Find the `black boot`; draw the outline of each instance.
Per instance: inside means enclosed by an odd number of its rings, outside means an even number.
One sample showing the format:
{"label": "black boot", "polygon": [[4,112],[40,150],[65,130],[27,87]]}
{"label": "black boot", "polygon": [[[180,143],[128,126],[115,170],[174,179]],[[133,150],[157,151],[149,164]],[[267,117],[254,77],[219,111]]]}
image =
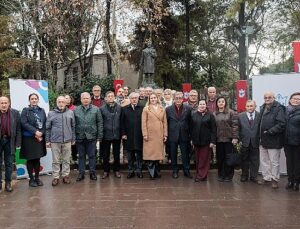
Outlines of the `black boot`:
{"label": "black boot", "polygon": [[289,180],[285,188],[288,190],[291,189],[293,189],[294,185],[294,182],[290,181]]}
{"label": "black boot", "polygon": [[295,182],[293,188],[294,191],[299,191],[299,182]]}

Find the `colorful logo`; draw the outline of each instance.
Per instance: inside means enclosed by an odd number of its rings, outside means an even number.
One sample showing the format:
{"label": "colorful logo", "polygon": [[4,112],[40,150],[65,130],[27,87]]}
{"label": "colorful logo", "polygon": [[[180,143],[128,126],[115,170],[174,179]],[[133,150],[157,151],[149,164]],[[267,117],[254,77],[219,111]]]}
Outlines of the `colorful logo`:
{"label": "colorful logo", "polygon": [[28,80],[24,83],[27,85],[37,91],[42,97],[46,104],[47,102],[48,104],[48,82],[46,81],[29,80]]}

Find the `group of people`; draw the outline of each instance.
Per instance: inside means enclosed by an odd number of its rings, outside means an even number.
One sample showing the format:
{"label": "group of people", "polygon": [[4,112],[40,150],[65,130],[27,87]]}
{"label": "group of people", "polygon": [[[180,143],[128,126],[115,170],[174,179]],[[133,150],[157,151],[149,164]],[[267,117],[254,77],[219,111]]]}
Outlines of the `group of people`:
{"label": "group of people", "polygon": [[[241,182],[251,181],[262,185],[271,183],[272,188],[277,189],[280,175],[280,153],[283,146],[287,160],[288,183],[286,189],[299,190],[300,174],[300,93],[291,94],[288,107],[285,107],[275,100],[275,94],[267,91],[264,95],[264,103],[260,108],[260,112],[256,111],[256,102],[249,99],[246,104],[246,111],[239,114],[230,108],[224,95],[217,97],[216,88],[208,87],[207,99],[200,99],[196,90],[190,90],[188,101],[184,103],[184,96],[182,92],[165,89],[140,88],[136,91],[129,93],[128,87],[119,88],[117,94],[111,91],[106,92],[103,101],[101,97],[101,87],[97,85],[92,88],[93,97],[87,91],[81,94],[81,105],[74,107],[72,98],[68,95],[58,97],[56,101],[56,107],[46,116],[44,109],[38,106],[39,97],[36,93],[29,94],[29,106],[24,108],[21,113],[11,108],[9,97],[0,97],[0,154],[0,160],[1,166],[4,153],[5,173],[5,190],[11,193],[12,189],[11,183],[13,166],[13,157],[16,147],[21,147],[20,158],[27,159],[27,169],[29,176],[29,187],[43,186],[43,182],[39,179],[40,158],[46,155],[46,147],[51,147],[53,159],[53,175],[52,186],[58,186],[61,174],[63,183],[70,184],[70,157],[78,153],[79,171],[76,181],[80,182],[85,178],[86,162],[87,156],[90,180],[97,180],[96,165],[97,143],[100,143],[100,153],[103,160],[103,170],[102,179],[108,178],[112,166],[115,178],[121,178],[120,169],[120,151],[126,152],[128,163],[128,180],[134,177],[143,178],[142,166],[145,161],[151,179],[161,178],[159,163],[167,156],[171,164],[173,178],[177,179],[179,175],[179,167],[177,161],[179,147],[181,154],[183,175],[187,178],[192,178],[190,171],[190,160],[191,152],[195,153],[196,173],[193,181],[198,182],[206,181],[211,162],[217,161],[218,181],[223,182],[231,182],[234,175],[234,167],[227,162],[234,151],[234,146],[240,143],[242,173],[240,178]],[[111,167],[110,161],[111,146],[114,160]],[[259,166],[261,166],[262,179],[258,179]],[[0,171],[0,180],[2,181],[2,171]]]}

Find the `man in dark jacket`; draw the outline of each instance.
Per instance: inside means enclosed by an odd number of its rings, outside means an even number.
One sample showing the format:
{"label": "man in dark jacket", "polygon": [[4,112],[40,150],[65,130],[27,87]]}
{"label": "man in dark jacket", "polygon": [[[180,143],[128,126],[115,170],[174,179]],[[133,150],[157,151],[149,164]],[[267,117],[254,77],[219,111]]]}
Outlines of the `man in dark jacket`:
{"label": "man in dark jacket", "polygon": [[168,139],[170,147],[171,161],[172,168],[173,172],[172,176],[174,179],[178,178],[177,157],[177,150],[179,145],[181,152],[182,162],[184,174],[185,177],[192,178],[190,171],[190,164],[189,151],[190,137],[189,126],[191,114],[191,107],[183,103],[183,92],[175,92],[175,102],[170,106],[166,108],[166,112],[168,123]]}
{"label": "man in dark jacket", "polygon": [[246,182],[249,178],[249,170],[250,172],[250,181],[257,182],[257,178],[259,166],[259,126],[260,116],[259,112],[255,111],[256,107],[256,103],[252,100],[248,100],[246,103],[246,111],[239,114],[238,120],[239,126],[239,139],[242,144],[241,151],[241,157],[242,161],[241,168],[242,169],[241,182]]}
{"label": "man in dark jacket", "polygon": [[[143,110],[143,106],[138,103],[139,99],[139,93],[132,92],[129,96],[130,104],[122,108],[121,126],[121,130],[123,142],[123,146],[126,151],[127,149],[128,159],[128,166],[129,172],[127,178],[129,179],[135,176],[135,169],[137,174],[139,178],[143,178],[142,169],[142,159],[143,139],[141,127],[141,118]],[[136,170],[134,164],[136,160]]]}
{"label": "man in dark jacket", "polygon": [[59,96],[56,101],[57,106],[54,110],[49,112],[48,117],[46,123],[46,139],[47,147],[51,147],[53,160],[52,164],[53,172],[53,177],[52,186],[56,186],[59,184],[60,170],[60,164],[62,164],[62,169],[61,173],[63,178],[63,183],[70,184],[69,173],[70,175],[70,165],[71,149],[71,145],[75,144],[75,120],[73,112],[66,107],[66,100],[64,96]]}
{"label": "man in dark jacket", "polygon": [[83,92],[81,95],[81,105],[77,107],[74,112],[76,126],[75,124],[76,143],[79,155],[79,174],[76,181],[80,181],[84,179],[85,166],[86,158],[87,154],[89,158],[89,162],[90,178],[92,180],[97,180],[97,177],[95,173],[96,159],[96,145],[97,141],[102,141],[103,133],[103,122],[102,118],[101,113],[98,107],[91,105],[91,95],[87,92]]}
{"label": "man in dark jacket", "polygon": [[5,190],[8,192],[12,192],[11,182],[12,178],[13,164],[13,156],[16,150],[16,147],[20,147],[21,143],[21,134],[20,115],[18,111],[14,109],[10,108],[10,101],[8,97],[2,96],[0,99],[0,192],[2,188],[2,168],[3,156],[4,154],[5,174]]}
{"label": "man in dark jacket", "polygon": [[102,116],[104,125],[103,128],[103,139],[102,143],[103,151],[103,156],[104,172],[102,178],[103,180],[109,176],[110,164],[109,166],[110,152],[111,144],[113,147],[113,152],[114,162],[113,169],[115,173],[115,177],[121,178],[120,171],[119,173],[120,167],[120,155],[121,133],[121,125],[120,121],[121,117],[121,106],[115,102],[115,97],[114,92],[108,91],[105,96],[106,104],[101,107],[100,109]]}
{"label": "man in dark jacket", "polygon": [[264,184],[268,182],[272,182],[272,188],[278,188],[278,183],[280,175],[280,158],[281,148],[283,147],[284,139],[284,133],[286,121],[285,118],[285,107],[275,100],[274,93],[270,92],[266,92],[264,95],[264,99],[265,103],[260,107],[260,111],[261,117],[259,130],[260,130],[259,137],[260,135],[260,164],[261,166],[263,179],[258,184]]}

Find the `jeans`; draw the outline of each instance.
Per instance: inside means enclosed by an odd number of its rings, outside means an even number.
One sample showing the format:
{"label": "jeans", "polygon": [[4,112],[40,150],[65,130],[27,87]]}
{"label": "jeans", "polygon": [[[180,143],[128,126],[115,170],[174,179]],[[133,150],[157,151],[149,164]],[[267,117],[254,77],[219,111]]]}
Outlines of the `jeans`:
{"label": "jeans", "polygon": [[173,172],[178,172],[177,158],[178,152],[177,150],[179,145],[181,152],[183,169],[184,173],[189,172],[190,168],[190,157],[189,159],[190,154],[189,149],[190,149],[189,145],[190,143],[189,141],[185,142],[179,141],[178,143],[174,142],[169,142],[170,147],[171,159],[171,164]]}
{"label": "jeans", "polygon": [[[129,173],[132,173],[136,170],[137,173],[141,173],[142,169],[142,151],[136,150],[129,150],[127,151],[128,159],[128,165]],[[135,167],[134,162],[136,162],[136,166]]]}
{"label": "jeans", "polygon": [[1,138],[0,141],[0,185],[2,181],[2,171],[3,155],[4,155],[5,173],[5,181],[7,182],[11,182],[12,178],[12,172],[13,168],[12,163],[12,157],[11,150],[10,139],[8,138]]}
{"label": "jeans", "polygon": [[96,149],[96,140],[89,140],[86,139],[82,140],[77,140],[76,144],[79,155],[79,173],[83,174],[85,172],[86,162],[86,155],[88,155],[89,159],[89,170],[90,174],[95,173],[96,161],[96,157],[95,153]]}

